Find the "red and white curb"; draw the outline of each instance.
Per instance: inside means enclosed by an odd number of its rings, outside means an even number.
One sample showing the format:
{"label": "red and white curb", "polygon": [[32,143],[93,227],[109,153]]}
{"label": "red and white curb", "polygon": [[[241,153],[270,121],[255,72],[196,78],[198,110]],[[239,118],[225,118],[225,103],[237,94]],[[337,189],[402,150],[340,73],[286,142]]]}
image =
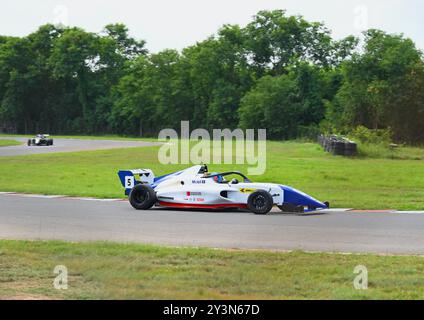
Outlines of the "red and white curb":
{"label": "red and white curb", "polygon": [[[119,199],[107,199],[88,197],[76,197],[60,195],[49,195],[33,194],[29,194],[13,192],[0,192],[0,195],[5,195],[22,197],[29,198],[51,199],[74,200],[82,201],[103,202],[116,202],[129,201],[123,198]],[[350,208],[332,208],[323,211],[327,213],[335,212],[358,213],[356,214],[365,213],[391,213],[414,214],[424,214],[424,211],[409,211],[387,210],[357,210]]]}

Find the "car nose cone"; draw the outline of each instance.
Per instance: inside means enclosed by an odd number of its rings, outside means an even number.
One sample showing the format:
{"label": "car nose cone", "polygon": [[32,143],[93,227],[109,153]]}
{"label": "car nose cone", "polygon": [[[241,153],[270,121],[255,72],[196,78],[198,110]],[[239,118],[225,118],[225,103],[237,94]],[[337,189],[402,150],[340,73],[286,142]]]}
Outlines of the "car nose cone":
{"label": "car nose cone", "polygon": [[296,205],[305,206],[315,208],[328,208],[327,205],[308,195],[303,192],[288,186],[283,186],[283,185],[279,187],[284,191],[284,202],[289,203]]}

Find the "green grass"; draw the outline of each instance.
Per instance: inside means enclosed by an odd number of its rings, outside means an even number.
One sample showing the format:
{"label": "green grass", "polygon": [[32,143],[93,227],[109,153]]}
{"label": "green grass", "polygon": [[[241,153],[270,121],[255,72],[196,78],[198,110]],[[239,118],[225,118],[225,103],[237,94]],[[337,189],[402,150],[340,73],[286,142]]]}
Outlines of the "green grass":
{"label": "green grass", "polygon": [[[0,241],[0,298],[77,299],[424,299],[424,279],[420,276],[424,271],[424,257],[402,256],[353,255],[296,252],[286,253],[259,251],[234,251],[197,248],[170,248],[146,245],[101,243],[85,243]],[[54,270],[55,265],[65,265],[68,270],[68,290],[59,291],[53,288]],[[357,291],[353,288],[354,268],[358,265],[365,265],[368,270],[368,290]]]}
{"label": "green grass", "polygon": [[[267,169],[264,175],[251,178],[256,181],[275,182],[290,185],[314,196],[323,201],[330,201],[333,207],[341,207],[363,209],[381,209],[420,210],[424,209],[424,161],[416,160],[403,160],[335,157],[323,151],[321,147],[314,143],[282,142],[267,142]],[[123,197],[123,191],[116,174],[119,169],[152,168],[157,175],[169,173],[187,167],[187,165],[163,165],[157,162],[159,147],[147,147],[85,152],[54,154],[45,154],[14,157],[0,157],[0,191],[14,191],[19,192],[114,198]],[[246,172],[248,165],[210,165],[210,171],[235,169]]]}
{"label": "green grass", "polygon": [[359,157],[363,158],[382,159],[410,160],[424,160],[424,148],[403,146],[392,148],[384,144],[362,144],[362,143],[358,145],[358,149]]}
{"label": "green grass", "polygon": [[12,140],[0,139],[0,147],[14,146],[21,145],[22,143],[18,141],[14,140]]}

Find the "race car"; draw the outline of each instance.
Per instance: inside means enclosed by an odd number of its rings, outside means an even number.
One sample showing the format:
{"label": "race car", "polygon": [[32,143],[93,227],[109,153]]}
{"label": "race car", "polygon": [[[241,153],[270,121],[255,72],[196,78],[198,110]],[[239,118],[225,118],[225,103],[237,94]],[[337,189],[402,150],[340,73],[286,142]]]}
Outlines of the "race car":
{"label": "race car", "polygon": [[38,134],[36,137],[28,140],[28,146],[52,146],[53,144],[53,139],[49,138],[50,136],[47,134]]}
{"label": "race car", "polygon": [[271,183],[256,183],[251,181],[243,173],[236,171],[217,173],[209,173],[207,165],[197,165],[187,169],[158,177],[149,169],[123,170],[118,172],[119,179],[125,189],[125,193],[129,198],[130,203],[136,210],[147,210],[155,206],[172,208],[195,209],[228,209],[232,208],[245,209],[259,215],[268,214],[275,205],[283,212],[301,213],[315,211],[329,208],[329,202],[323,203],[304,193],[288,186]]}

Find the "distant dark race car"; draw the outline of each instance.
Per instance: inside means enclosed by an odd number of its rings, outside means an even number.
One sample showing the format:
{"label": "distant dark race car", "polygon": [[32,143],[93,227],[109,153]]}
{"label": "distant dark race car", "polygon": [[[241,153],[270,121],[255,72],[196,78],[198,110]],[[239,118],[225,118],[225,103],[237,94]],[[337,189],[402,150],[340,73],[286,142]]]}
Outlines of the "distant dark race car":
{"label": "distant dark race car", "polygon": [[38,134],[37,136],[28,140],[28,146],[52,146],[53,144],[53,139],[51,139],[49,135],[45,134]]}

